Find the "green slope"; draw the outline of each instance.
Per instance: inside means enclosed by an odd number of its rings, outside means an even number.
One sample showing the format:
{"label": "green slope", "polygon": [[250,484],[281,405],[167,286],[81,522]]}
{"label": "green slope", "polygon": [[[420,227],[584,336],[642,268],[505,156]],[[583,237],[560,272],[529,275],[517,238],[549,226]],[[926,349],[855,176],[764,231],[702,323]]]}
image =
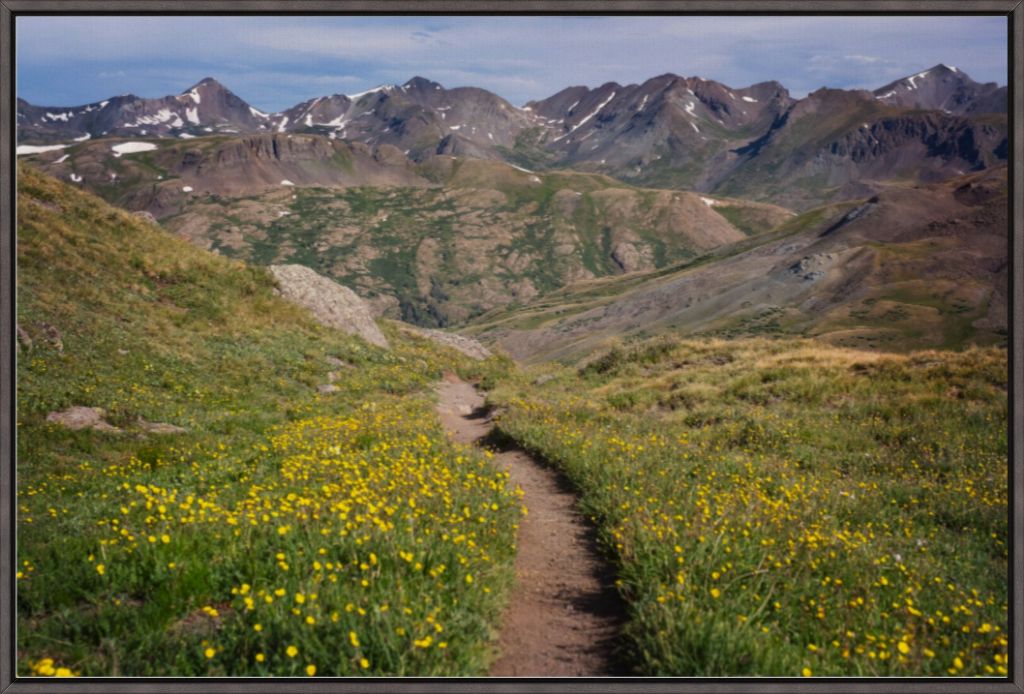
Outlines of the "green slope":
{"label": "green slope", "polygon": [[[465,359],[389,330],[391,352],[317,325],[305,313],[276,298],[266,272],[198,249],[93,197],[22,167],[18,179],[18,325],[28,339],[20,341],[17,372],[18,574],[17,586],[18,664],[20,673],[102,675],[474,674],[486,670],[489,639],[508,581],[519,500],[481,454],[449,444],[433,413],[431,383],[451,368],[470,378],[493,374],[500,364],[467,365]],[[75,405],[104,408],[115,432],[67,429],[45,421],[48,413]],[[159,435],[141,431],[138,418],[185,427],[185,433]],[[333,370],[337,393],[319,394]]]}

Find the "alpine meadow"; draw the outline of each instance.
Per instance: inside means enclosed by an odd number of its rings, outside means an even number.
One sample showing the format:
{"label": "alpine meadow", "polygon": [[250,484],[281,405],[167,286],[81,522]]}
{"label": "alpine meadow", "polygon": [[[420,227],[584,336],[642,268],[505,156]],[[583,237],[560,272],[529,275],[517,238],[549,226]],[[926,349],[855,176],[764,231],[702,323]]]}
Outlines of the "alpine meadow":
{"label": "alpine meadow", "polygon": [[[18,678],[77,677],[723,677],[1008,678],[1011,674],[1010,464],[1011,144],[1007,80],[973,80],[1007,74],[1005,24],[974,16],[910,17],[514,17],[290,17],[42,15],[19,18],[16,164],[14,349],[15,673]],[[162,66],[154,56],[178,41],[189,47]]]}

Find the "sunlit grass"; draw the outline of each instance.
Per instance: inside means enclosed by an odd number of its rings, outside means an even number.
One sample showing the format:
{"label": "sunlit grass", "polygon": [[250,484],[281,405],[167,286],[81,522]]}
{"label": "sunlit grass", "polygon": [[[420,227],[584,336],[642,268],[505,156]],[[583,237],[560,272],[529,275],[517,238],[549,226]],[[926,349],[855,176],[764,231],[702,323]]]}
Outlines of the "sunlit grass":
{"label": "sunlit grass", "polygon": [[664,675],[1006,675],[1007,658],[1007,353],[996,349],[890,355],[836,349],[806,341],[661,341],[613,349],[578,370],[563,369],[541,387],[527,374],[490,396],[501,408],[500,429],[560,467],[581,490],[583,508],[597,520],[606,547],[618,566],[620,587],[631,609],[626,644],[640,672]]}
{"label": "sunlit grass", "polygon": [[[450,445],[434,414],[430,387],[447,370],[490,379],[508,365],[497,359],[481,365],[385,326],[392,344],[390,352],[316,325],[306,315],[276,298],[266,273],[196,249],[76,191],[23,169],[19,179],[18,322],[33,342],[18,361],[18,554],[17,590],[19,673],[35,675],[465,675],[486,672],[494,626],[507,593],[521,500],[481,451]],[[101,407],[121,433],[67,430],[46,421],[46,413],[72,405]],[[136,424],[139,417],[187,428],[175,435],[144,435]],[[320,394],[316,387],[333,379],[338,392]],[[47,336],[59,331],[60,347]]]}

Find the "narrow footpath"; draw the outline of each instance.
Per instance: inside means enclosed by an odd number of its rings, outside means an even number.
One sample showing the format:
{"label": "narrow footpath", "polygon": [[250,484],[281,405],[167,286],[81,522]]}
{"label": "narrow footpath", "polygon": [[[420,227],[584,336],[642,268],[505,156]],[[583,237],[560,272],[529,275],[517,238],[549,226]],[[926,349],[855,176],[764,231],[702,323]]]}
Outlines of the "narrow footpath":
{"label": "narrow footpath", "polygon": [[[622,622],[623,606],[613,586],[613,574],[597,553],[593,528],[576,510],[576,497],[564,478],[520,449],[495,450],[495,463],[510,474],[512,483],[522,488],[528,513],[520,522],[515,563],[516,582],[503,621],[499,641],[499,655],[492,667],[490,676],[570,677],[619,675],[612,654],[612,642]],[[484,407],[484,398],[470,385],[451,375],[438,386],[440,418],[453,441],[478,444],[494,428]]]}

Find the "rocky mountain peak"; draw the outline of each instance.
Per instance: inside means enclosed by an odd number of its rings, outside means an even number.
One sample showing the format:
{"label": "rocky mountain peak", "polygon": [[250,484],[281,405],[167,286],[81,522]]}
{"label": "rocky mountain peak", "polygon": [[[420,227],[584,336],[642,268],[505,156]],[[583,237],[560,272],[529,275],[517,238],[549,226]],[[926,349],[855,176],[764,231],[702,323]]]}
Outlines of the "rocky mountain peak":
{"label": "rocky mountain peak", "polygon": [[403,85],[404,89],[412,91],[423,90],[439,91],[444,89],[441,84],[420,76],[414,76]]}
{"label": "rocky mountain peak", "polygon": [[873,92],[875,98],[889,105],[916,108],[934,109],[957,114],[997,112],[1006,112],[1007,89],[994,83],[983,84],[976,82],[965,73],[957,68],[940,63],[924,71],[895,80]]}

